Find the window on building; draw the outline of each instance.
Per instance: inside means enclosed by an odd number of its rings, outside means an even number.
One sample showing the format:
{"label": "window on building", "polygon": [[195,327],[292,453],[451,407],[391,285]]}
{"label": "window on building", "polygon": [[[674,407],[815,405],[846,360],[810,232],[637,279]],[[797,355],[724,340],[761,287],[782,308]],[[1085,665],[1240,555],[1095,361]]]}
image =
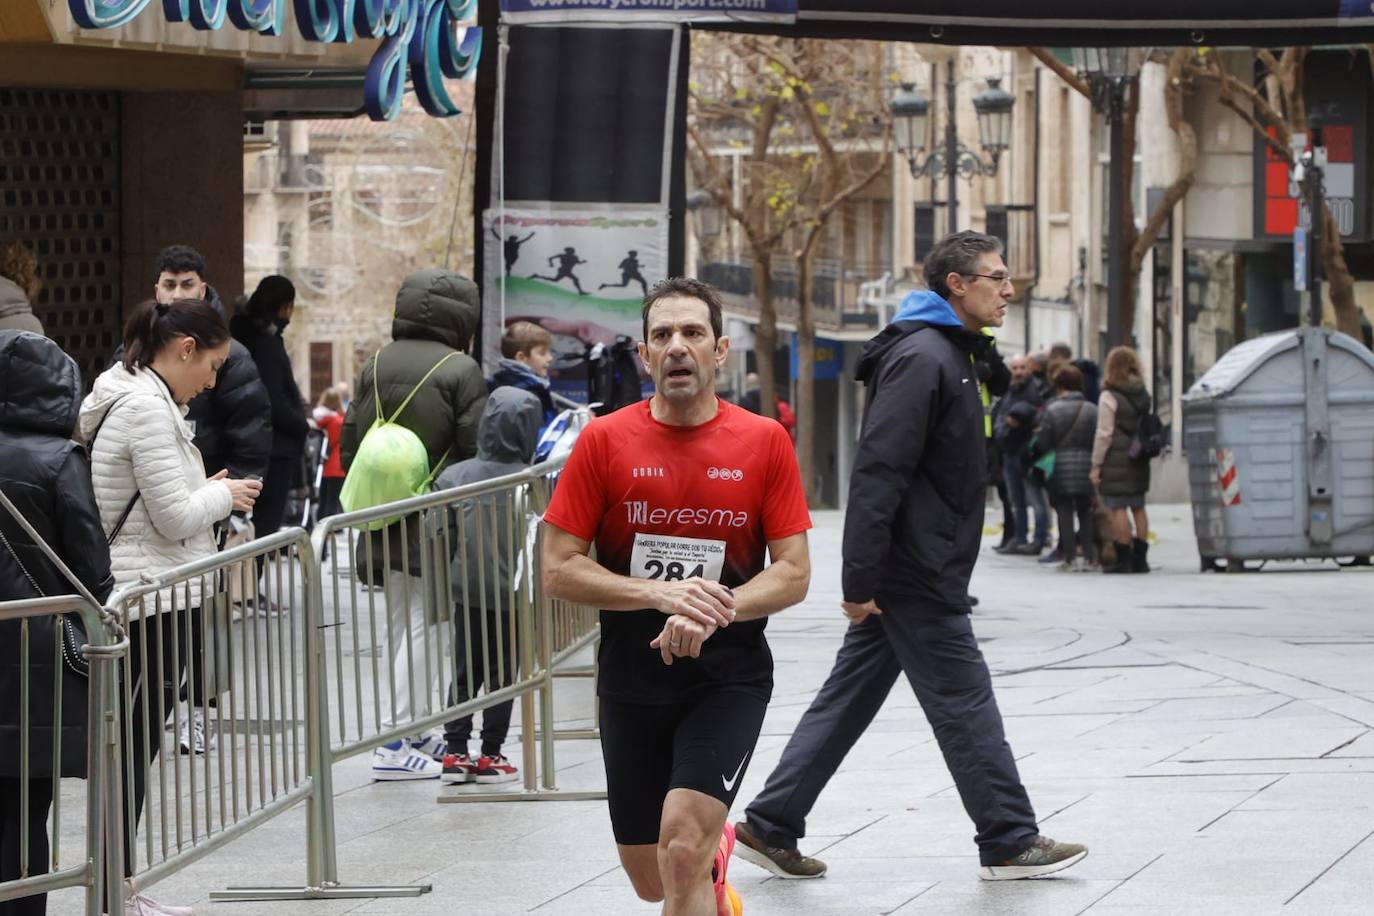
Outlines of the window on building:
{"label": "window on building", "polygon": [[316,404],[324,391],[334,383],[333,372],[333,343],[312,341],[309,347],[309,386],[311,402]]}
{"label": "window on building", "polygon": [[920,202],[915,205],[914,240],[914,262],[918,264],[924,263],[924,259],[934,247],[936,240],[936,205],[932,202]]}

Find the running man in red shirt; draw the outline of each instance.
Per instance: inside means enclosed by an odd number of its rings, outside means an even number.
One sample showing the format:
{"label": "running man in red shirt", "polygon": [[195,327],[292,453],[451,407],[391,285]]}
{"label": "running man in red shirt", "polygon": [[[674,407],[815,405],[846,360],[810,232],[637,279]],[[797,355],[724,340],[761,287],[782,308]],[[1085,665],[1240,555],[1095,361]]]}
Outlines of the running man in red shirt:
{"label": "running man in red shirt", "polygon": [[[811,570],[805,532],[812,526],[792,445],[782,426],[718,399],[713,378],[728,354],[718,293],[700,281],[674,278],[657,285],[644,300],[641,356],[655,383],[655,396],[595,421],[582,433],[558,482],[548,511],[542,553],[544,587],[554,597],[601,608],[602,636],[599,658],[599,709],[610,815],[623,866],[642,900],[663,901],[668,916],[737,916],[743,909],[725,877],[734,838],[726,819],[758,737],[772,688],[772,658],[764,634],[766,617],[804,599]],[[588,557],[594,541],[598,559]]]}

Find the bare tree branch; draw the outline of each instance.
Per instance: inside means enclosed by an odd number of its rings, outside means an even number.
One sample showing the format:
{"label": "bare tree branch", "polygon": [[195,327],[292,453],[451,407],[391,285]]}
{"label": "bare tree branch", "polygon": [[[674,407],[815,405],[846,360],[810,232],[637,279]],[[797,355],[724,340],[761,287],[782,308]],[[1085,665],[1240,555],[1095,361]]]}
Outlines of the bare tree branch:
{"label": "bare tree branch", "polygon": [[[1155,242],[1178,202],[1185,197],[1195,182],[1199,157],[1197,137],[1184,112],[1185,66],[1194,53],[1190,48],[1178,48],[1171,56],[1167,65],[1165,92],[1165,106],[1169,126],[1179,139],[1180,153],[1178,176],[1165,191],[1164,195],[1149,216],[1134,245],[1131,254],[1133,264],[1140,265]],[[1181,226],[1174,231],[1183,231]]]}
{"label": "bare tree branch", "polygon": [[1070,87],[1091,101],[1093,97],[1091,87],[1069,67],[1064,64],[1048,49],[1041,47],[1030,47],[1030,52],[1048,68]]}

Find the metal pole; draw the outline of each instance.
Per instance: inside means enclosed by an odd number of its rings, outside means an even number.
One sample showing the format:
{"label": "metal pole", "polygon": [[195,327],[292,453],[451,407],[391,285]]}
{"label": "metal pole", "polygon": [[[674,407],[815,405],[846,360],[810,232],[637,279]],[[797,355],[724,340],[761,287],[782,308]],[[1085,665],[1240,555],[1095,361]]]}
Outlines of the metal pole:
{"label": "metal pole", "polygon": [[1110,144],[1109,181],[1108,199],[1109,207],[1108,279],[1109,291],[1107,333],[1107,347],[1114,347],[1125,343],[1129,330],[1123,327],[1125,306],[1124,239],[1123,215],[1124,211],[1124,157],[1127,152],[1123,150],[1124,128],[1124,82],[1113,80],[1110,86],[1109,101]]}
{"label": "metal pole", "polygon": [[1323,312],[1320,253],[1324,227],[1323,174],[1314,151],[1320,139],[1314,133],[1313,162],[1307,177],[1308,187],[1309,230],[1308,249],[1309,322],[1312,327],[1322,327]]}
{"label": "metal pole", "polygon": [[955,73],[955,57],[951,56],[947,64],[947,77],[945,86],[947,102],[947,110],[945,164],[949,224],[947,232],[952,233],[958,230],[957,172],[958,152],[957,117],[957,91]]}

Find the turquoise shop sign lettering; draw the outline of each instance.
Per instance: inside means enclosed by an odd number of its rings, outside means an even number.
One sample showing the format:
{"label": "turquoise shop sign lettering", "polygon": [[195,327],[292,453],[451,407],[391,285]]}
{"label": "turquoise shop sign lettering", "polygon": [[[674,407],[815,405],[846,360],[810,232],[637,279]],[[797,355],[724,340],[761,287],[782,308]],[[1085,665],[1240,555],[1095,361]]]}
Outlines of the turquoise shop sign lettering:
{"label": "turquoise shop sign lettering", "polygon": [[[374,120],[391,120],[399,112],[408,76],[423,108],[430,115],[447,118],[461,112],[445,89],[444,80],[473,78],[482,48],[481,28],[470,27],[458,32],[459,24],[475,15],[477,0],[291,0],[299,32],[307,41],[349,43],[358,38],[383,40],[367,67],[363,96],[367,113]],[[161,0],[162,13],[168,22],[188,23],[197,30],[214,31],[223,28],[227,20],[236,29],[272,36],[282,35],[287,0]],[[152,5],[154,0],[67,0],[76,25],[89,29],[113,29],[132,23]]]}

